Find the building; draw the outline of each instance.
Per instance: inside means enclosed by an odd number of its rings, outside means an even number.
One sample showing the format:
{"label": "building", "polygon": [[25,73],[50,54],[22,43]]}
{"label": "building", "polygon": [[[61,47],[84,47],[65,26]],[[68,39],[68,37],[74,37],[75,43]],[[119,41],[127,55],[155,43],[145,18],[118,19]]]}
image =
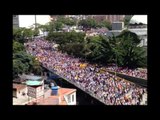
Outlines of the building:
{"label": "building", "polygon": [[125,15],[106,15],[106,20],[110,21],[111,23],[116,22],[122,22],[124,19]]}
{"label": "building", "polygon": [[19,16],[17,15],[13,15],[13,27],[18,28],[19,26]]}
{"label": "building", "polygon": [[44,97],[42,97],[36,100],[34,100],[28,103],[28,105],[35,105],[33,104],[40,105],[76,105],[76,89],[64,88],[62,88],[58,87],[58,89],[57,93],[53,94],[53,90],[50,89],[46,92],[45,93]]}
{"label": "building", "polygon": [[124,27],[124,22],[113,22],[112,25],[112,30],[122,30]]}
{"label": "building", "polygon": [[17,84],[13,83],[13,97],[17,98],[17,99],[21,98],[26,97],[27,93],[27,86],[22,84]]}
{"label": "building", "polygon": [[132,32],[137,34],[141,40],[140,46],[147,47],[147,15],[134,15],[131,19],[129,23],[128,30]]}
{"label": "building", "polygon": [[141,40],[141,43],[138,45],[142,47],[147,47],[147,15],[134,15],[131,19],[129,23],[129,24],[128,28],[124,28],[124,23],[122,22],[113,22],[112,25],[112,30],[107,32],[106,35],[109,36],[113,36],[113,33],[116,37],[117,36],[124,30],[127,29],[132,32],[138,35]]}
{"label": "building", "polygon": [[43,25],[47,24],[47,23],[51,21],[49,20],[51,20],[49,15],[19,15],[19,27],[21,27],[30,28],[35,27],[35,23]]}
{"label": "building", "polygon": [[112,30],[108,31],[106,34],[106,36],[110,36],[110,37],[114,35],[114,36],[118,36],[122,31],[126,29],[125,27],[124,29],[124,22],[113,22],[112,25]]}
{"label": "building", "polygon": [[[125,15],[60,15],[63,16],[66,18],[70,18],[74,19],[79,20],[90,18],[94,19],[98,22],[100,22],[106,20],[107,20],[112,23],[113,22],[119,22],[117,21],[122,22],[124,19]],[[59,15],[50,15],[52,21],[53,19],[53,21],[56,20],[58,16],[61,16]]]}
{"label": "building", "polygon": [[38,99],[37,98],[44,95],[44,81],[30,80],[29,79],[26,83],[27,87],[28,91],[27,89],[27,95],[30,97]]}
{"label": "building", "polygon": [[91,15],[90,19],[91,18],[92,18],[96,20],[98,22],[104,21],[106,19],[106,15]]}
{"label": "building", "polygon": [[31,80],[39,81],[38,80],[40,81],[45,79],[44,78],[44,77],[32,75],[21,74],[23,75],[19,75],[20,79],[24,81]]}
{"label": "building", "polygon": [[95,19],[96,21],[100,22],[106,20],[112,23],[115,22],[122,22],[124,19],[125,15],[91,15],[90,17]]}

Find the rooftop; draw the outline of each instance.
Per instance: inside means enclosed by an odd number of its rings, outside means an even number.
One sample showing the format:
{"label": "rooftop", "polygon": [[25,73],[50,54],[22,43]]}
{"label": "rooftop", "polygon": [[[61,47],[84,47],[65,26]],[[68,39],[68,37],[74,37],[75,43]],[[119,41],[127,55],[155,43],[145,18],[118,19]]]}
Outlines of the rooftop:
{"label": "rooftop", "polygon": [[[48,94],[49,96],[44,95],[47,97],[43,98],[39,98],[41,99],[37,100],[37,104],[40,105],[67,105],[67,103],[64,98],[64,96],[72,93],[76,91],[76,89],[63,88],[59,88],[58,91],[58,95],[57,96],[51,95],[51,91],[52,92],[50,88],[45,94]],[[32,101],[32,102],[27,105],[33,105],[34,103],[34,101]]]}
{"label": "rooftop", "polygon": [[138,35],[147,35],[147,28],[136,28],[134,29],[128,29],[128,30],[137,34]]}
{"label": "rooftop", "polygon": [[29,80],[25,83],[27,84],[25,85],[32,86],[42,85],[43,82],[42,81],[38,81]]}
{"label": "rooftop", "polygon": [[129,23],[131,24],[135,24],[135,23],[139,24],[140,23],[147,24],[147,15],[134,15],[131,19]]}
{"label": "rooftop", "polygon": [[28,86],[21,84],[17,84],[13,83],[13,89],[20,90],[26,88]]}
{"label": "rooftop", "polygon": [[39,80],[43,78],[41,76],[29,75],[21,75],[21,77],[20,75],[21,79],[34,80]]}

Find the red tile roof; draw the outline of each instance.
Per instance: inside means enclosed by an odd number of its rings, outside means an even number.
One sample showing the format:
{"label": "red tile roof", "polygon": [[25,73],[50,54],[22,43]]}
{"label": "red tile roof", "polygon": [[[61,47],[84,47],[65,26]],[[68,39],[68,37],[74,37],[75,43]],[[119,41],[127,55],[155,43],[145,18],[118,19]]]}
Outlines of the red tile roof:
{"label": "red tile roof", "polygon": [[26,88],[28,86],[21,84],[17,84],[13,83],[13,89],[20,90]]}
{"label": "red tile roof", "polygon": [[[58,95],[57,96],[51,95],[51,91],[52,90],[48,90],[45,94],[46,94],[50,93],[50,96],[49,96],[46,98],[41,97],[40,99],[37,99],[37,104],[40,105],[67,105],[67,104],[64,98],[64,95],[67,95],[72,93],[76,91],[76,89],[63,88],[59,88],[58,91]],[[28,104],[29,105],[33,105],[34,101]]]}

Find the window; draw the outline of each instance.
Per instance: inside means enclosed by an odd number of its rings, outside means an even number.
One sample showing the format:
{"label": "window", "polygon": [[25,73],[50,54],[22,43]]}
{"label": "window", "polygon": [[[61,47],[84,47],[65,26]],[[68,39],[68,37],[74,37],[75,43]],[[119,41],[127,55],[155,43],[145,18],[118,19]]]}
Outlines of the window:
{"label": "window", "polygon": [[68,96],[68,103],[72,102],[71,101],[71,98],[69,94]]}
{"label": "window", "polygon": [[23,92],[22,95],[25,96],[25,92]]}
{"label": "window", "polygon": [[74,102],[74,93],[72,96],[72,102]]}

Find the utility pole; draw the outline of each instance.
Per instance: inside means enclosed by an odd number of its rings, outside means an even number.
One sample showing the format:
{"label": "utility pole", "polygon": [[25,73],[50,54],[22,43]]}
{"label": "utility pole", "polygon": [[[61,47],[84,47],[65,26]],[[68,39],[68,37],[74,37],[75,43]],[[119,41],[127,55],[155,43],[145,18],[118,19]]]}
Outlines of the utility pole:
{"label": "utility pole", "polygon": [[37,26],[36,14],[35,17],[35,30]]}

